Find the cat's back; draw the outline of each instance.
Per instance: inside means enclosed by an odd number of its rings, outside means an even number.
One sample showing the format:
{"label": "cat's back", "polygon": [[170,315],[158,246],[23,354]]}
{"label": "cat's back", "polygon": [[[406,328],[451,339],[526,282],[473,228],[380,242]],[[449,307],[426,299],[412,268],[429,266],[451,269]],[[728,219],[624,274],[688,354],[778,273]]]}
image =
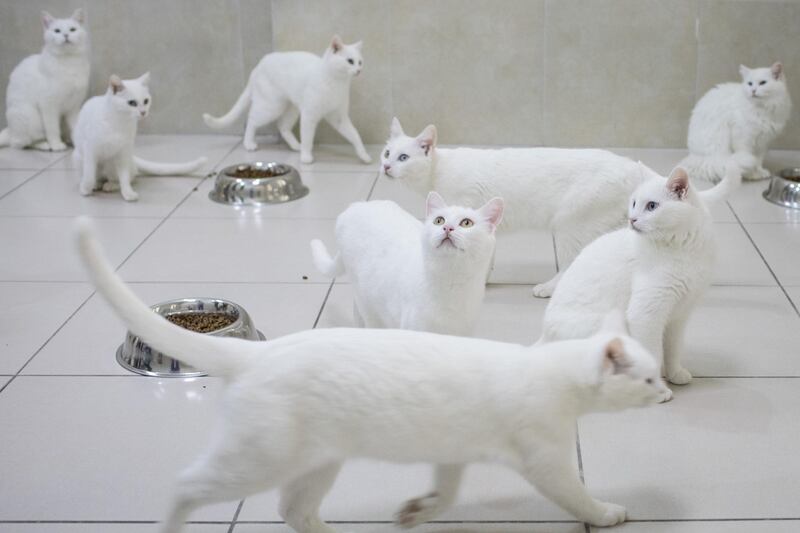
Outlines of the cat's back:
{"label": "cat's back", "polygon": [[352,204],[337,217],[336,232],[340,247],[353,253],[366,252],[377,249],[381,250],[407,246],[411,242],[418,243],[422,223],[394,202],[382,200],[358,202]]}
{"label": "cat's back", "polygon": [[743,100],[741,84],[729,82],[717,85],[706,92],[696,104],[692,115],[694,119],[695,116],[707,118],[721,115],[729,115],[734,111],[734,107],[740,105]]}
{"label": "cat's back", "polygon": [[7,94],[7,102],[10,107],[15,99],[26,96],[30,91],[35,90],[39,83],[42,83],[42,74],[40,70],[40,62],[41,54],[33,54],[23,59],[12,71],[10,75]]}

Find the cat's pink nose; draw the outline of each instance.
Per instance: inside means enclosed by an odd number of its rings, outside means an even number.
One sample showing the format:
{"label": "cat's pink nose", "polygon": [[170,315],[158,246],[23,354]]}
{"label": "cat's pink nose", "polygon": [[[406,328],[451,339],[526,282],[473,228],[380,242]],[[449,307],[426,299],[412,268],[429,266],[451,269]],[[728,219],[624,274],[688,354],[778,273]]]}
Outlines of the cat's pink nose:
{"label": "cat's pink nose", "polygon": [[453,226],[443,226],[443,230],[448,234],[454,230]]}
{"label": "cat's pink nose", "polygon": [[631,225],[633,225],[637,222],[637,218],[630,218],[629,220]]}
{"label": "cat's pink nose", "polygon": [[391,166],[388,164],[384,164],[383,167],[384,171],[388,172],[390,170]]}

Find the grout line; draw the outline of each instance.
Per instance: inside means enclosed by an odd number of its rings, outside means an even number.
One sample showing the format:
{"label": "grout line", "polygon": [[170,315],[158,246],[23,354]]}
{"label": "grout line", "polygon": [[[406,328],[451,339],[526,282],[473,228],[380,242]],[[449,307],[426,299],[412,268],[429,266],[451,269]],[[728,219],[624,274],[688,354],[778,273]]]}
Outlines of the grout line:
{"label": "grout line", "polygon": [[[69,377],[74,378],[98,378],[102,377],[115,378],[123,377],[130,378],[140,378],[144,379],[150,377],[132,373],[108,374],[60,374],[33,373],[29,374],[20,374],[16,376],[13,374],[0,374],[0,378],[11,378],[16,377],[27,378],[34,377],[38,378],[42,377],[55,378]],[[707,379],[711,380],[720,379],[768,379],[772,380],[783,379],[789,380],[800,379],[800,375],[720,375],[716,376],[712,375],[695,375],[692,379]],[[198,376],[201,378],[214,377],[216,376]],[[166,378],[169,379],[186,379],[184,378]],[[318,314],[317,322],[322,314]],[[315,320],[314,328],[317,325]],[[190,379],[197,379],[197,377]]]}
{"label": "grout line", "polygon": [[[655,519],[629,519],[625,522],[638,523],[689,523],[698,522],[702,523],[715,522],[785,522],[800,521],[800,517],[747,517],[745,518],[719,518]],[[159,524],[158,520],[6,520],[0,520],[0,524]],[[576,520],[432,520],[430,524],[578,524]],[[233,524],[227,521],[210,521],[187,521],[186,524],[210,525],[230,524],[235,525],[242,524],[281,525],[286,523],[282,521],[256,520],[240,521]],[[393,521],[383,520],[362,521],[350,520],[325,520],[330,524],[373,524],[377,525],[384,524],[393,524]]]}
{"label": "grout line", "polygon": [[[50,169],[54,165],[59,162],[67,156],[65,153],[64,155],[51,162],[51,163],[41,168],[37,169],[19,169],[22,170],[30,170],[35,173],[28,178],[19,184],[0,196],[0,200],[11,194],[40,175],[46,170]],[[4,170],[10,170],[8,169],[1,169]]]}
{"label": "grout line", "polygon": [[327,303],[330,294],[335,283],[335,278],[331,282],[318,313],[313,324],[312,329],[316,328]]}
{"label": "grout line", "polygon": [[381,175],[380,171],[378,171],[376,176],[369,191],[365,200],[368,201],[372,198],[373,193],[381,176]]}
{"label": "grout line", "polygon": [[[584,474],[583,462],[580,441],[579,428],[576,420],[575,431],[575,438],[579,477],[583,485],[586,486]],[[589,524],[584,522],[584,533],[590,533]]]}
{"label": "grout line", "polygon": [[239,500],[239,502],[229,526],[228,533],[233,533],[239,515],[243,507],[245,499]]}
{"label": "grout line", "polygon": [[555,262],[556,273],[558,273],[560,268],[557,251],[557,246],[555,234],[551,234],[552,244]]}

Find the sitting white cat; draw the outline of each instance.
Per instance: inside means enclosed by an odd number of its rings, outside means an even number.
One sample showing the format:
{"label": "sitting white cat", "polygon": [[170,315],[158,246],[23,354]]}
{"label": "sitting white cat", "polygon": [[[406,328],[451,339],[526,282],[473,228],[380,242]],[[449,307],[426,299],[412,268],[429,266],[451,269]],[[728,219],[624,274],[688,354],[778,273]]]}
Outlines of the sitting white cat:
{"label": "sitting white cat", "polygon": [[[353,77],[359,75],[363,67],[362,41],[348,45],[343,43],[339,36],[335,34],[330,45],[321,57],[308,52],[278,52],[267,54],[252,71],[246,87],[232,109],[224,117],[216,118],[208,114],[202,116],[208,126],[215,129],[229,127],[249,107],[243,142],[245,150],[256,150],[255,134],[258,128],[277,121],[280,134],[292,150],[299,150],[302,163],[313,163],[312,150],[316,129],[320,121],[324,119],[349,142],[354,146],[357,156],[365,163],[371,162],[360,137],[349,116],[350,85]],[[300,142],[296,138],[292,129],[300,117]]]}
{"label": "sitting white cat", "polygon": [[[551,230],[556,236],[558,261],[561,271],[565,269],[584,246],[603,233],[625,225],[627,199],[640,183],[657,174],[641,164],[604,150],[583,149],[530,148],[481,149],[465,148],[448,149],[436,147],[436,127],[430,124],[416,137],[406,136],[398,119],[393,118],[389,139],[382,154],[382,171],[388,178],[397,179],[423,195],[432,189],[459,205],[477,206],[496,196],[505,200],[502,228],[513,229],[542,228]],[[550,280],[534,287],[534,296],[549,297],[558,282],[559,274]]]}
{"label": "sitting white cat", "polygon": [[80,191],[81,195],[89,195],[100,187],[107,192],[119,190],[126,201],[136,201],[139,195],[132,188],[133,181],[140,172],[155,175],[177,175],[193,173],[205,164],[208,158],[203,157],[184,163],[159,163],[146,160],[133,155],[136,134],[139,120],[147,116],[152,101],[148,86],[149,82],[149,72],[136,79],[122,80],[116,75],[111,76],[107,92],[103,95],[92,97],[81,108],[74,134],[75,149],[73,155],[76,168],[81,172]]}
{"label": "sitting white cat", "polygon": [[312,240],[311,246],[314,262],[320,272],[331,277],[347,272],[355,295],[354,312],[356,322],[360,327],[409,329],[456,335],[471,335],[485,292],[485,281],[495,247],[495,228],[502,218],[503,200],[496,197],[479,209],[450,206],[434,191],[427,198],[427,217],[424,224],[391,201],[355,202],[336,219],[336,238],[339,251],[332,260],[321,240]]}
{"label": "sitting white cat", "polygon": [[791,102],[786,83],[784,70],[781,63],[775,63],[771,67],[751,69],[740,65],[741,83],[723,83],[708,91],[697,103],[692,113],[688,133],[688,147],[691,154],[680,163],[692,178],[698,177],[717,182],[724,175],[727,159],[732,157],[744,170],[743,178],[751,180],[766,179],[771,173],[763,167],[763,161],[770,143],[782,132],[790,116]]}
{"label": "sitting white cat", "polygon": [[[687,172],[677,167],[668,178],[655,178],[641,185],[631,197],[629,208],[630,226],[601,236],[583,250],[564,274],[546,309],[541,342],[588,337],[595,334],[609,309],[624,310],[630,334],[654,354],[668,380],[675,384],[687,384],[693,376],[681,365],[680,356],[686,323],[697,301],[710,282],[715,263],[715,234],[707,204],[723,200],[741,181],[741,168],[730,162],[726,170],[726,178],[712,189],[699,192],[690,187]],[[666,388],[662,401],[671,400],[672,392]]]}
{"label": "sitting white cat", "polygon": [[55,19],[47,12],[42,11],[42,21],[44,28],[44,46],[41,53],[27,57],[15,67],[10,76],[6,96],[6,111],[7,127],[0,132],[0,146],[10,145],[15,148],[33,148],[41,150],[64,151],[67,147],[62,137],[62,121],[65,121],[70,131],[74,129],[80,107],[87,93],[90,69],[87,34],[83,26],[84,19],[83,10],[77,9],[70,18]]}
{"label": "sitting white cat", "polygon": [[279,512],[289,526],[300,533],[334,533],[319,515],[320,503],[333,484],[343,462],[356,457],[404,463],[429,462],[437,468],[432,492],[404,504],[396,516],[397,524],[407,528],[438,517],[455,501],[464,466],[476,462],[498,462],[515,469],[547,497],[579,519],[598,526],[610,526],[626,520],[624,507],[592,499],[574,467],[576,419],[591,411],[614,411],[653,404],[666,390],[653,356],[622,330],[622,317],[618,313],[607,322],[607,329],[590,338],[530,347],[486,340],[393,329],[325,328],[306,331],[264,342],[208,336],[175,326],[143,304],[113,271],[84,221],[79,227],[80,253],[99,292],[107,299],[129,329],[154,348],[226,379],[225,420],[207,452],[182,474],[171,511],[161,531],[176,533],[193,509],[219,501],[239,499],[277,487],[282,491]]}

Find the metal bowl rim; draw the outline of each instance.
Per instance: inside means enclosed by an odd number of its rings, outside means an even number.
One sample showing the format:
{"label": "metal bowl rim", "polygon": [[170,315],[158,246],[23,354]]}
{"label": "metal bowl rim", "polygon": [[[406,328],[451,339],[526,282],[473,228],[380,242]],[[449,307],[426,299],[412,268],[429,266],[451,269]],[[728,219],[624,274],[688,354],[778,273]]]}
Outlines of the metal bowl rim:
{"label": "metal bowl rim", "polygon": [[[249,318],[249,315],[242,306],[231,301],[222,298],[200,297],[188,297],[164,301],[150,306],[153,311],[158,307],[172,304],[197,301],[206,301],[221,302],[236,309],[238,313],[237,319],[229,325],[219,329],[203,333],[206,334],[219,336],[219,332],[224,332],[231,329],[235,329],[243,324],[245,316]],[[161,313],[157,313],[161,316],[167,316]],[[133,335],[135,337],[139,336]]]}
{"label": "metal bowl rim", "polygon": [[[265,161],[255,161],[251,162],[243,162],[227,166],[220,170],[218,174],[230,179],[241,180],[249,183],[260,180],[268,180],[286,177],[284,176],[295,174],[299,177],[299,171],[293,166],[288,164],[275,161],[263,162]],[[254,166],[267,167],[278,167],[286,171],[274,176],[268,176],[257,178],[245,178],[229,174],[230,171],[235,171],[242,167],[253,168]]]}
{"label": "metal bowl rim", "polygon": [[800,204],[785,202],[773,197],[773,194],[780,193],[788,187],[795,188],[795,189],[800,188],[800,181],[796,181],[784,178],[778,175],[773,175],[770,179],[767,187],[762,193],[762,197],[770,203],[789,209],[800,209]]}
{"label": "metal bowl rim", "polygon": [[800,179],[800,167],[788,167],[781,170],[777,176],[785,180],[797,183]]}

